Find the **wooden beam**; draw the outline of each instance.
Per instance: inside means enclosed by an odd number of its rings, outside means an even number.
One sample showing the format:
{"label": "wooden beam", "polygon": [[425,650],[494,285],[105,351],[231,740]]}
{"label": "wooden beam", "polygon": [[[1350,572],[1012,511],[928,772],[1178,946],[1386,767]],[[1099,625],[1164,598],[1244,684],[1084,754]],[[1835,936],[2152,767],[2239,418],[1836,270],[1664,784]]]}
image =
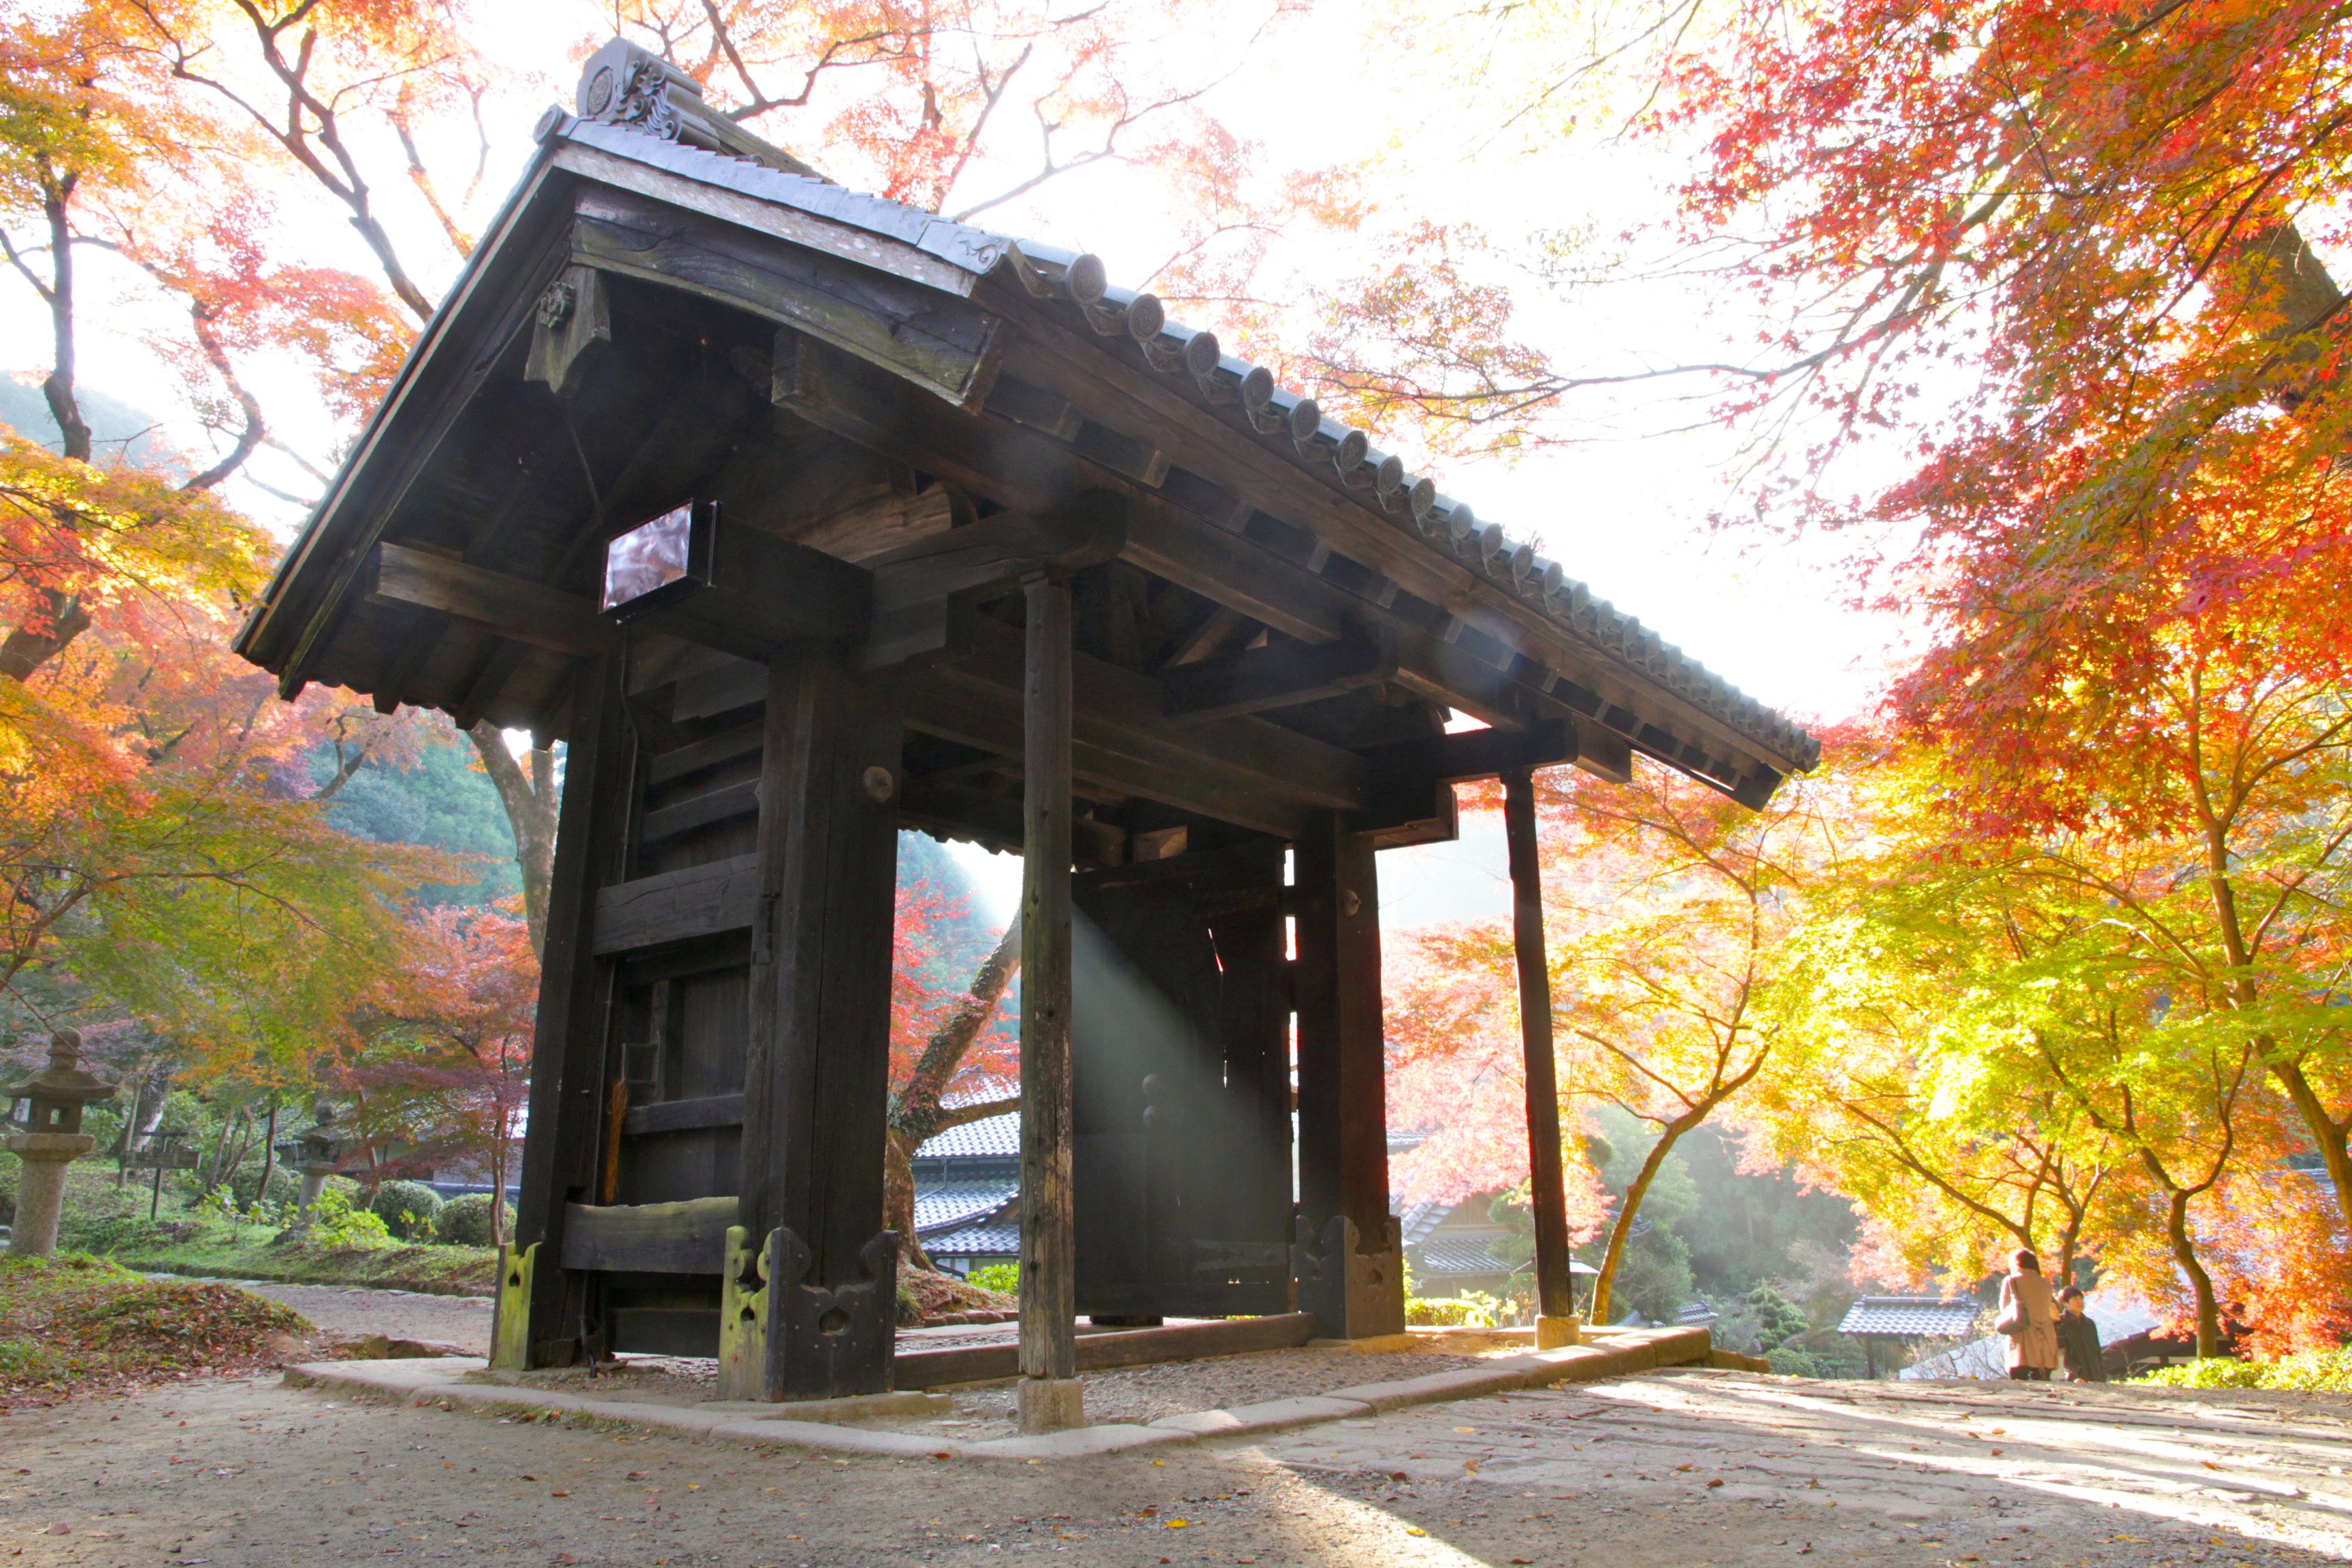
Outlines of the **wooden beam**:
{"label": "wooden beam", "polygon": [[1535,1245],[1534,1259],[1538,1310],[1541,1317],[1566,1320],[1574,1314],[1551,1007],[1531,769],[1517,766],[1503,773],[1507,858],[1514,895],[1514,932],[1525,1071],[1526,1120],[1530,1158],[1530,1194]]}
{"label": "wooden beam", "polygon": [[[1158,681],[1079,654],[1074,657],[1076,777],[1122,795],[1138,795],[1288,838],[1317,805],[1369,804],[1374,781],[1360,759],[1350,752],[1247,715],[1172,727],[1162,712]],[[1022,752],[1020,634],[985,616],[974,616],[970,652],[956,661],[931,668],[903,682],[906,719],[911,727],[1006,757]]]}
{"label": "wooden beam", "polygon": [[731,1195],[633,1206],[566,1205],[561,1263],[565,1269],[688,1275],[717,1275],[722,1271],[727,1229],[736,1222],[739,1200]]}
{"label": "wooden beam", "polygon": [[694,829],[756,813],[759,800],[756,781],[745,781],[684,800],[645,814],[638,834],[640,847],[677,837]]}
{"label": "wooden beam", "polygon": [[694,293],[811,334],[956,406],[983,398],[994,371],[1001,321],[963,299],[611,187],[584,187],[579,194],[572,244],[575,262]]}
{"label": "wooden beam", "polygon": [[373,603],[408,605],[436,612],[493,631],[499,636],[565,654],[585,655],[616,645],[613,630],[599,621],[593,605],[584,598],[473,565],[445,555],[387,542],[378,545],[369,598]]}
{"label": "wooden beam", "polygon": [[873,619],[859,666],[869,672],[945,651],[952,642],[954,611],[1011,590],[1040,574],[1064,574],[1118,556],[1124,540],[1127,505],[1122,496],[1095,491],[1045,516],[1007,513],[931,536],[871,560]]}
{"label": "wooden beam", "polygon": [[756,910],[759,879],[757,856],[740,857],[604,887],[594,896],[593,952],[599,957],[637,952],[670,943],[721,934],[751,926]]}
{"label": "wooden beam", "polygon": [[626,1110],[622,1130],[625,1136],[641,1136],[741,1125],[743,1120],[744,1099],[740,1092],[674,1100],[658,1100]]}
{"label": "wooden beam", "polygon": [[1161,675],[1162,710],[1171,716],[1196,720],[1239,715],[1291,707],[1387,682],[1396,673],[1397,658],[1392,639],[1359,637],[1315,647],[1269,647],[1218,661],[1185,664]]}
{"label": "wooden beam", "polygon": [[1020,1419],[1024,1430],[1041,1431],[1082,1424],[1075,1342],[1076,1266],[1072,1189],[1071,945],[1072,618],[1067,584],[1045,580],[1027,588],[1022,1003],[1020,1022],[1021,1170],[1019,1322]]}
{"label": "wooden beam", "polygon": [[[1021,796],[981,789],[962,781],[910,775],[903,782],[899,800],[900,825],[949,837],[967,839],[998,852],[1021,854],[1025,838]],[[1082,869],[1123,863],[1127,834],[1113,824],[1073,817],[1073,862]]]}
{"label": "wooden beam", "polygon": [[794,642],[862,637],[869,622],[872,584],[867,572],[818,551],[740,526],[730,526],[723,515],[717,523],[710,584],[695,594],[638,616],[628,616],[625,607],[612,613],[617,619],[762,662]]}

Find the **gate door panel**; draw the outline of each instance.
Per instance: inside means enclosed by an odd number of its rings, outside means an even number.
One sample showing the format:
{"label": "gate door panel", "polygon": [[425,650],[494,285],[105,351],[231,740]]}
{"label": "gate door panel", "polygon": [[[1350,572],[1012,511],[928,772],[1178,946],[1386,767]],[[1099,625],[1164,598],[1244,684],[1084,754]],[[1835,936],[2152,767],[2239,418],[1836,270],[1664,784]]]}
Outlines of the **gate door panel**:
{"label": "gate door panel", "polygon": [[1288,1243],[1292,1212],[1287,1008],[1282,891],[1285,845],[1272,838],[1081,875],[1075,879],[1073,1047],[1077,1311],[1099,1317],[1239,1316],[1289,1310]]}

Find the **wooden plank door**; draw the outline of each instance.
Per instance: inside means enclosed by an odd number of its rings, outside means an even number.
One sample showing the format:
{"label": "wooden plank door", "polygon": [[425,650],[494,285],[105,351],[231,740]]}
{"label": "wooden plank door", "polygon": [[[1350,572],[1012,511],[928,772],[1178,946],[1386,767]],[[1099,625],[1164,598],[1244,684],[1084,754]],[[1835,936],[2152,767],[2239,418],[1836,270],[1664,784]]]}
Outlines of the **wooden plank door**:
{"label": "wooden plank door", "polygon": [[1288,1310],[1291,1194],[1287,992],[1282,901],[1284,844],[1266,837],[1155,862],[1087,873],[1075,879],[1073,1019],[1077,1311],[1099,1319],[1248,1315]]}

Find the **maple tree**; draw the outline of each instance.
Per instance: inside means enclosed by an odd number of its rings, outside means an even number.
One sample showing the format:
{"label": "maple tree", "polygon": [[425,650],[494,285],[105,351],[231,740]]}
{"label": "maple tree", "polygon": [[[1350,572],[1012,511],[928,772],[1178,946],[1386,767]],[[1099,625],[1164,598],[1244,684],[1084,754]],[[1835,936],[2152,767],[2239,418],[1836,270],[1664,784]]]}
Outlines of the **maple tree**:
{"label": "maple tree", "polygon": [[[1612,1282],[1643,1198],[1681,1137],[1740,1100],[1770,1063],[1794,1005],[1783,998],[1783,944],[1801,919],[1800,891],[1842,852],[1835,781],[1791,783],[1764,813],[1754,814],[1681,775],[1641,763],[1629,784],[1613,784],[1564,768],[1538,775],[1536,794],[1559,1080],[1571,1127],[1580,1105],[1612,1104],[1657,1130],[1612,1221],[1591,1311],[1605,1321]],[[1395,944],[1386,990],[1391,1105],[1398,1123],[1430,1133],[1397,1163],[1407,1195],[1453,1198],[1523,1180],[1527,1169],[1523,1075],[1511,929],[1500,922],[1412,933]],[[1581,1147],[1564,1149],[1572,1227],[1591,1234],[1606,1201]],[[1465,790],[1465,805],[1492,805],[1496,790]]]}
{"label": "maple tree", "polygon": [[[325,1079],[349,1100],[351,1126],[378,1141],[403,1144],[410,1159],[462,1158],[479,1164],[493,1193],[504,1193],[528,1102],[539,969],[527,924],[514,910],[446,906],[419,910],[411,920],[404,950],[373,971],[373,984],[348,1017],[341,1048]],[[493,1205],[492,1246],[505,1242],[503,1205]]]}

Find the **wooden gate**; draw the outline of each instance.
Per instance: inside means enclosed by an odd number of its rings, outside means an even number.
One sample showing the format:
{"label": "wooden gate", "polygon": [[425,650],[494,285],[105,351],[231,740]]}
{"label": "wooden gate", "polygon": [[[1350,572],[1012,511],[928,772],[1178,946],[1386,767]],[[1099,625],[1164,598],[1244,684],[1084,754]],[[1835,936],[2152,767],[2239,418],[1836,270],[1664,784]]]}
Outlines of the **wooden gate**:
{"label": "wooden gate", "polygon": [[1099,1321],[1288,1311],[1292,1187],[1288,992],[1282,907],[1284,844],[1255,837],[1232,847],[1084,874],[1075,880],[1073,1029],[1077,1310]]}

